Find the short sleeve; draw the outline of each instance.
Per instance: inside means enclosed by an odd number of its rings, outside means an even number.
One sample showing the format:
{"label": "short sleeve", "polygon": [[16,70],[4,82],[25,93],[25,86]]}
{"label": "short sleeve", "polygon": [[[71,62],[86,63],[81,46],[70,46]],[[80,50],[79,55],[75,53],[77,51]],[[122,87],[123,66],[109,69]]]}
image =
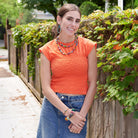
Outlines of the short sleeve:
{"label": "short sleeve", "polygon": [[51,60],[50,53],[50,48],[46,45],[45,45],[40,48],[39,49],[40,53],[43,53],[49,61]]}
{"label": "short sleeve", "polygon": [[91,51],[93,48],[97,49],[97,43],[93,41],[89,40],[88,41],[86,44],[86,55],[88,56]]}

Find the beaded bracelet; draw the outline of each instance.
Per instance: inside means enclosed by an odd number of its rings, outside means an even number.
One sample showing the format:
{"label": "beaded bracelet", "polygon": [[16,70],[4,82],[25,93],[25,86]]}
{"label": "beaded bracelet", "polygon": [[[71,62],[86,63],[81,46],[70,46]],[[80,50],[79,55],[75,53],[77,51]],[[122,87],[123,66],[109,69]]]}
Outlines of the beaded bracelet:
{"label": "beaded bracelet", "polygon": [[71,112],[72,113],[68,114],[70,115],[65,118],[66,121],[70,120],[70,119],[74,114],[73,108]]}

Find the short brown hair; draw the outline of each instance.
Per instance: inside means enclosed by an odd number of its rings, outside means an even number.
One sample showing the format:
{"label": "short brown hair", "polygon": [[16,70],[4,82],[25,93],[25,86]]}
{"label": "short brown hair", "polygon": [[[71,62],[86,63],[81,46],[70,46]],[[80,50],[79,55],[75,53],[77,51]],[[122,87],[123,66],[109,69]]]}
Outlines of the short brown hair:
{"label": "short brown hair", "polygon": [[57,14],[58,15],[62,18],[67,12],[72,11],[78,11],[80,14],[81,17],[81,13],[80,10],[78,6],[74,4],[64,4],[59,10]]}

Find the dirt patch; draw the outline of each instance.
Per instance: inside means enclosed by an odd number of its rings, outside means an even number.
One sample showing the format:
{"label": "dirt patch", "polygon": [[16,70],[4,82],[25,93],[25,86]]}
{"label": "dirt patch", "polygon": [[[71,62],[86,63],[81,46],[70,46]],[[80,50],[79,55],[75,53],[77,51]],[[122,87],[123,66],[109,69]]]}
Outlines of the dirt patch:
{"label": "dirt patch", "polygon": [[11,97],[10,96],[10,100],[14,102],[18,100],[21,101],[22,101],[21,104],[26,105],[29,103],[27,102],[25,102],[26,95],[19,95],[21,96]]}
{"label": "dirt patch", "polygon": [[2,67],[0,67],[0,78],[5,77],[13,77],[12,73],[8,72],[7,71],[7,70]]}
{"label": "dirt patch", "polygon": [[28,103],[29,102],[24,102],[21,104],[27,105]]}
{"label": "dirt patch", "polygon": [[20,95],[22,96],[12,97],[9,99],[13,101],[19,100],[23,100],[24,102],[26,95]]}

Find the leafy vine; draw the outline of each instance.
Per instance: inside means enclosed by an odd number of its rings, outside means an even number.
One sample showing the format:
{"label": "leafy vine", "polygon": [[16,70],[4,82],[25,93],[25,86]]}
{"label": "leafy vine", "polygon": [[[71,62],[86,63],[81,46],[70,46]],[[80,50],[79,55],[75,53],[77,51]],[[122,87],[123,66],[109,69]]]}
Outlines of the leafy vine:
{"label": "leafy vine", "polygon": [[[124,11],[120,11],[119,9],[115,9],[115,10],[105,13],[101,11],[96,11],[88,16],[83,16],[81,21],[80,28],[78,31],[78,35],[80,35],[98,42],[97,57],[98,55],[98,72],[104,74],[105,78],[104,82],[98,80],[97,84],[98,84],[97,96],[104,96],[104,101],[117,100],[123,107],[123,112],[126,116],[129,113],[134,112],[136,118],[138,118],[138,109],[135,107],[138,103],[138,90],[133,86],[138,78],[138,19],[138,9],[133,10],[129,9]],[[29,71],[31,75],[35,77],[35,63],[34,58],[36,55],[39,59],[39,55],[38,49],[53,38],[52,30],[56,23],[50,22],[45,23],[33,24],[18,26],[12,29],[15,46],[19,48],[25,44],[25,43],[29,46],[30,50],[28,54],[27,62]]]}

